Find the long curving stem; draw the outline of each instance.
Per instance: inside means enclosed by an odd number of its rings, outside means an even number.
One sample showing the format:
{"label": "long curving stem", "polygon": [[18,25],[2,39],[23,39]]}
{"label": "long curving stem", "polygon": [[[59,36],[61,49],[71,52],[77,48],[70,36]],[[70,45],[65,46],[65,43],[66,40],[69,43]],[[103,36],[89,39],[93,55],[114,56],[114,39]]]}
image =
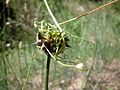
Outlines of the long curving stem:
{"label": "long curving stem", "polygon": [[44,2],[49,13],[53,20],[55,24],[58,28],[60,31],[61,33],[62,31],[62,29],[59,24],[57,20],[54,16],[47,2],[47,0],[44,0]]}
{"label": "long curving stem", "polygon": [[45,86],[45,90],[46,90],[50,89],[48,88],[49,76],[50,65],[50,61],[51,57],[49,53],[47,56],[47,60],[46,73],[46,79]]}
{"label": "long curving stem", "polygon": [[73,18],[60,23],[58,24],[61,25],[62,25],[72,21],[76,20],[81,17],[88,15],[92,13],[100,10],[118,1],[119,0],[114,0],[110,2],[101,6],[96,8],[92,10],[79,15]]}

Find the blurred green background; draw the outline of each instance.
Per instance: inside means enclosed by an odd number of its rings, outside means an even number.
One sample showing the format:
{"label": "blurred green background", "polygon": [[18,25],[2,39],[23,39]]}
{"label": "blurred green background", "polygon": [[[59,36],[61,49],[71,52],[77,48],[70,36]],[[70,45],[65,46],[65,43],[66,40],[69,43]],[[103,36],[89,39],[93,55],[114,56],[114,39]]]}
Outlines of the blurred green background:
{"label": "blurred green background", "polygon": [[[52,60],[51,62],[50,75],[49,86],[49,90],[83,90],[81,89],[88,90],[120,90],[120,80],[118,80],[120,76],[120,0],[112,5],[90,15],[82,17],[75,21],[70,22],[61,26],[63,29],[73,35],[69,37],[70,39],[69,43],[71,47],[66,50],[61,56],[63,61],[71,62],[73,61],[77,63],[84,63],[84,67],[83,70],[79,70],[62,66],[56,62]],[[40,21],[45,20],[53,24],[54,24],[52,19],[47,10],[43,1],[44,0],[0,0],[0,90],[21,90],[26,78],[27,73],[31,62],[32,61],[29,77],[26,83],[25,90],[40,90],[44,89],[45,76],[46,56],[42,51],[38,51],[36,46],[33,44],[36,40],[36,32],[33,23],[36,19]],[[49,4],[52,11],[58,21],[58,22],[62,22],[92,9],[100,6],[113,0],[48,0],[48,4]],[[80,37],[82,39],[75,38],[74,36]],[[113,81],[109,81],[113,79]]]}

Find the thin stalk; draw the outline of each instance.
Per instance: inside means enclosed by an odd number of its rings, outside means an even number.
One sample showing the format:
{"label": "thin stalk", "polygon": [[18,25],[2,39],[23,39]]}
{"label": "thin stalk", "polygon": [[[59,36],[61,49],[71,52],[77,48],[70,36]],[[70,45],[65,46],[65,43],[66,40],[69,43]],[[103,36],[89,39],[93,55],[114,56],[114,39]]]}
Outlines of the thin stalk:
{"label": "thin stalk", "polygon": [[45,86],[45,90],[48,90],[48,88],[49,76],[50,65],[50,61],[51,57],[49,53],[47,56],[47,60],[46,73],[46,79]]}
{"label": "thin stalk", "polygon": [[33,53],[32,60],[30,62],[27,73],[25,80],[23,84],[22,90],[24,90],[27,82],[29,78],[30,72],[32,66],[33,58],[34,54]]}
{"label": "thin stalk", "polygon": [[[20,50],[18,46],[17,49],[17,53],[19,66],[21,78],[23,78],[22,65],[20,53]],[[23,80],[20,81],[23,83]]]}
{"label": "thin stalk", "polygon": [[82,90],[86,90],[85,89],[88,82],[88,80],[93,69],[94,63],[94,59],[92,63],[93,64],[91,64],[89,69],[86,75],[86,79]]}
{"label": "thin stalk", "polygon": [[54,16],[46,0],[44,0],[44,2],[50,15],[52,18],[55,24],[58,28],[60,31],[61,32],[62,32],[62,28],[60,26],[58,22]]}
{"label": "thin stalk", "polygon": [[110,2],[101,6],[96,8],[92,10],[79,15],[75,17],[60,23],[58,24],[61,25],[62,25],[75,20],[79,19],[79,18],[90,14],[100,10],[118,1],[119,0],[114,0]]}
{"label": "thin stalk", "polygon": [[4,71],[5,75],[5,80],[6,88],[5,86],[6,90],[8,90],[8,86],[7,73],[7,68],[6,64],[5,53],[3,51],[2,55],[3,59],[4,69],[5,73]]}
{"label": "thin stalk", "polygon": [[13,74],[21,90],[21,84],[13,68],[9,60],[7,59],[8,64],[11,70],[11,71]]}

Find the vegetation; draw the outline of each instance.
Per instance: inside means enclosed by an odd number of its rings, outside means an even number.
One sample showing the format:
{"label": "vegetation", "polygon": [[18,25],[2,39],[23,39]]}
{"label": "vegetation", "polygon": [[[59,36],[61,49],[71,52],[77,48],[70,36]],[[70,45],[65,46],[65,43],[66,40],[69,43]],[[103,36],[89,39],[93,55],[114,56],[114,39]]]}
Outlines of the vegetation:
{"label": "vegetation", "polygon": [[[82,17],[80,19],[61,25],[61,26],[66,33],[69,33],[70,37],[69,36],[70,41],[66,43],[68,43],[71,47],[63,52],[65,53],[60,55],[59,60],[67,64],[75,64],[83,62],[85,66],[82,71],[71,68],[61,66],[61,65],[56,63],[56,61],[52,60],[51,61],[50,77],[49,84],[49,90],[56,90],[60,89],[65,90],[75,90],[70,88],[79,88],[77,89],[83,88],[87,90],[92,90],[97,88],[97,90],[113,90],[114,88],[120,89],[119,81],[117,76],[119,76],[119,66],[116,70],[112,68],[112,73],[116,75],[117,81],[113,81],[113,84],[105,87],[106,84],[101,81],[104,80],[97,76],[98,74],[102,76],[104,74],[104,67],[108,69],[111,62],[115,61],[119,64],[114,64],[116,67],[120,65],[119,63],[120,57],[120,41],[119,37],[120,37],[119,33],[120,25],[119,27],[120,19],[119,5],[119,1],[114,4],[98,12],[90,14],[90,15]],[[34,0],[36,1],[28,0],[5,0],[0,0],[0,6],[4,7],[0,9],[0,60],[0,70],[1,68],[0,77],[0,90],[17,90],[21,89],[28,90],[33,90],[44,89],[45,75],[45,71],[46,55],[41,51],[37,50],[36,45],[32,44],[35,42],[36,32],[33,24],[35,20],[39,20],[39,21],[43,20],[47,21],[52,24],[54,23],[49,14],[43,1],[44,0]],[[112,0],[73,0],[75,1],[69,0],[63,0],[65,1],[57,0],[49,0],[48,3],[50,7],[58,22],[62,22],[80,14],[102,5],[111,1]],[[75,82],[80,84],[75,87],[73,85]],[[98,79],[96,81],[95,75]],[[54,52],[56,52],[56,46]],[[82,81],[82,86],[80,87]]]}

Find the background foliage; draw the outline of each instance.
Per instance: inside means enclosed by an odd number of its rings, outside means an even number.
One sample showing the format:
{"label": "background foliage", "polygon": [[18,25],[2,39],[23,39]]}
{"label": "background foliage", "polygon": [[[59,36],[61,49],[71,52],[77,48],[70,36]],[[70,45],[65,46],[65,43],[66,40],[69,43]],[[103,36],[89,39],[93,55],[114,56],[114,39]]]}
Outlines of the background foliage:
{"label": "background foliage", "polygon": [[[33,21],[36,19],[40,20],[45,20],[53,24],[53,22],[44,4],[43,0],[9,0],[8,4],[6,4],[5,0],[1,0],[0,3],[1,8],[0,9],[0,71],[0,90],[17,90],[21,88],[25,80],[28,68],[30,63],[33,57],[32,67],[30,71],[29,79],[26,85],[26,90],[38,90],[38,88],[43,88],[44,84],[43,85],[44,79],[44,72],[46,56],[45,54],[39,51],[35,51],[38,49],[33,44],[35,41],[36,33],[33,26]],[[103,67],[104,67],[114,60],[119,64],[120,56],[120,0],[114,4],[100,11],[92,14],[88,16],[82,17],[78,20],[71,22],[61,26],[65,31],[69,32],[75,36],[78,36],[82,39],[78,39],[70,35],[70,44],[71,48],[65,51],[65,55],[61,55],[64,61],[68,61],[69,62],[73,61],[77,63],[82,62],[86,65],[85,70],[79,72],[74,69],[64,67],[53,61],[51,66],[50,85],[51,90],[58,90],[59,87],[63,90],[69,90],[70,86],[77,79],[75,78],[80,78],[84,76],[84,79],[88,78],[84,74],[86,74],[89,70],[90,63],[95,62],[92,72],[89,77],[92,79],[86,84],[84,88],[89,88],[92,90],[93,86],[95,89],[98,82],[97,82],[95,78],[92,78],[92,76],[97,76],[98,72],[103,72]],[[61,22],[87,11],[111,1],[112,0],[49,0],[48,2],[52,11],[59,22]],[[98,90],[113,90],[114,86],[109,85],[105,88],[105,84],[97,86]],[[117,84],[118,86],[116,90],[120,90],[118,81]],[[36,52],[34,57],[31,56]],[[91,41],[96,45],[92,45]],[[120,67],[119,67],[114,71],[117,71]],[[83,79],[83,83],[85,82]]]}

